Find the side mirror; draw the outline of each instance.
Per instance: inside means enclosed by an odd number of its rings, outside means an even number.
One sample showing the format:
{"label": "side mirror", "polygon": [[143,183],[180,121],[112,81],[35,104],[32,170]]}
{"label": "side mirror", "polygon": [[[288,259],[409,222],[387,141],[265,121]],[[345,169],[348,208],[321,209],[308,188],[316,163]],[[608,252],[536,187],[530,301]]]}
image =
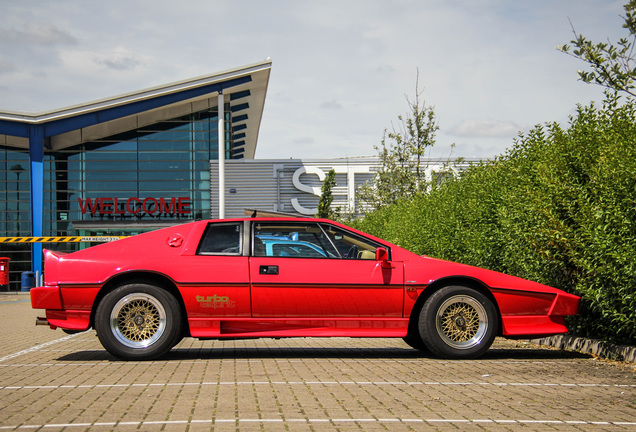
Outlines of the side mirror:
{"label": "side mirror", "polygon": [[389,260],[389,254],[387,249],[383,247],[378,247],[376,250],[376,261],[380,261],[381,263],[382,268],[394,268],[394,267]]}

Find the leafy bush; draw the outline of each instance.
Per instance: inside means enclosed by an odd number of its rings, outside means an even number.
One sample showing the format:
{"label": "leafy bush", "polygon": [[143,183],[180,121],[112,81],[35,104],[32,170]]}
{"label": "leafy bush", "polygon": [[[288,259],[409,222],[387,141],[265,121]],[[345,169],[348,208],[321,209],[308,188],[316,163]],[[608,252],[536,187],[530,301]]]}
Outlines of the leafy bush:
{"label": "leafy bush", "polygon": [[377,210],[355,224],[360,228],[418,253],[493,269],[557,287],[582,297],[581,314],[569,323],[576,334],[617,342],[636,343],[636,108],[632,102],[619,106],[616,99],[609,98],[602,110],[595,106],[579,107],[565,129],[555,123],[537,127],[519,138],[507,153],[493,161],[473,166],[456,179],[447,182],[426,193],[405,198],[394,204]]}

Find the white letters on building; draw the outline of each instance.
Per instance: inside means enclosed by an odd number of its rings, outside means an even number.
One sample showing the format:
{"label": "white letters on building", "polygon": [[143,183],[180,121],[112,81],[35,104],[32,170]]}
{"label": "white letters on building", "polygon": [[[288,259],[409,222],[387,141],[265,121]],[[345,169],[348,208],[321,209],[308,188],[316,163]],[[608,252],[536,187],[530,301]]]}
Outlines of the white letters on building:
{"label": "white letters on building", "polygon": [[[347,207],[346,211],[353,211],[355,207],[355,173],[370,173],[370,167],[358,165],[356,166],[334,166],[333,168],[336,174],[347,174],[346,194],[347,198]],[[301,175],[306,174],[316,174],[321,182],[325,182],[326,174],[321,168],[314,166],[302,166],[295,171],[292,178],[293,185],[299,190],[320,197],[321,195],[321,187],[305,185],[301,181]],[[304,215],[314,215],[318,211],[317,207],[313,208],[309,208],[302,206],[299,202],[298,198],[291,198],[291,204],[295,211]]]}
{"label": "white letters on building", "polygon": [[[366,158],[318,159],[308,160],[290,159],[260,160],[256,159],[226,160],[225,166],[226,182],[226,217],[242,217],[245,209],[255,209],[311,216],[316,215],[322,186],[327,174],[332,168],[335,172],[337,185],[332,189],[333,200],[332,207],[339,210],[342,214],[354,214],[360,210],[356,201],[356,189],[366,182],[372,182],[374,174],[380,166],[380,161],[376,156]],[[424,161],[427,181],[443,181],[444,174],[470,164],[467,160],[456,166],[444,160],[431,159]],[[218,163],[210,163],[210,174],[206,173],[204,181],[210,181],[210,217],[216,217],[219,213],[218,192]]]}

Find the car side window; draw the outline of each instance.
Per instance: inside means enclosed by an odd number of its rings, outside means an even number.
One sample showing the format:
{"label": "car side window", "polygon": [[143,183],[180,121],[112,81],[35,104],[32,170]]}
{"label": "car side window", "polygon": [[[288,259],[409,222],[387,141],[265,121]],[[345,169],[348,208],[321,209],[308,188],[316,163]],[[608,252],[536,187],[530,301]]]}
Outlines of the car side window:
{"label": "car side window", "polygon": [[267,223],[254,223],[252,256],[311,258],[335,258],[369,260],[376,260],[376,249],[382,245],[364,237],[327,224],[309,223],[300,224],[287,222],[275,223],[265,222]]}
{"label": "car side window", "polygon": [[338,253],[323,231],[317,223],[291,223],[287,222],[275,223],[254,223],[252,256],[263,257],[285,257],[308,258],[333,258],[338,257]]}
{"label": "car side window", "polygon": [[374,241],[350,232],[331,225],[323,224],[322,226],[329,238],[343,258],[351,259],[372,260],[376,260],[376,251],[378,247],[385,247]]}
{"label": "car side window", "polygon": [[242,252],[242,223],[210,223],[206,228],[199,245],[197,252],[200,255],[240,255]]}
{"label": "car side window", "polygon": [[274,244],[272,248],[272,252],[274,256],[290,256],[303,257],[322,258],[326,256],[323,253],[309,245],[299,244],[295,245],[291,244],[284,244],[282,245]]}

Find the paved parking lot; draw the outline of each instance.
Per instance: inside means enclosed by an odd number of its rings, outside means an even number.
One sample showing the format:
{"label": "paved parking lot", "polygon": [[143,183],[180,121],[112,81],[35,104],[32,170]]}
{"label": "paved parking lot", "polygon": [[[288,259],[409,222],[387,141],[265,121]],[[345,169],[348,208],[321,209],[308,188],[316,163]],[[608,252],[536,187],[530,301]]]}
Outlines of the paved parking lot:
{"label": "paved parking lot", "polygon": [[166,431],[249,430],[530,430],[636,430],[636,372],[633,366],[597,360],[589,356],[547,349],[522,342],[498,341],[483,359],[467,361],[438,360],[409,348],[399,339],[351,339],[345,338],[218,341],[183,340],[164,360],[145,362],[119,362],[103,350],[93,331],[70,336],[58,330],[33,326],[39,311],[32,311],[26,295],[1,295],[0,308],[0,430],[91,431],[121,430]]}

